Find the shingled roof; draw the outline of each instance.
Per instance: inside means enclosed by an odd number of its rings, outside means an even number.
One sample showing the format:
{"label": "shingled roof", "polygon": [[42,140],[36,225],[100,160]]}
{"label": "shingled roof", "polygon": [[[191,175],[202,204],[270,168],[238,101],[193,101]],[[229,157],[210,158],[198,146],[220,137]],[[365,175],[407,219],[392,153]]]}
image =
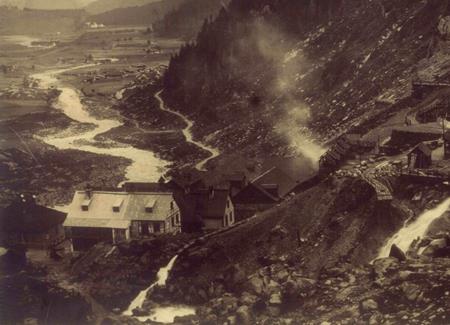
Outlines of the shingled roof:
{"label": "shingled roof", "polygon": [[269,185],[278,185],[278,196],[281,198],[285,196],[291,192],[295,188],[297,184],[295,180],[294,180],[286,174],[280,169],[276,167],[273,167],[261,175],[255,178],[251,183],[255,185],[259,188],[264,190]]}

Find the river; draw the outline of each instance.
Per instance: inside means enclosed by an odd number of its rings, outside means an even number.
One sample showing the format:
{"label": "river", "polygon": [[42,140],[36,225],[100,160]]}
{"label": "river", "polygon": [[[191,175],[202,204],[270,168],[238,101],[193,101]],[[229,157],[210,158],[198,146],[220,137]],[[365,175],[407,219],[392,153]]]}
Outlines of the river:
{"label": "river", "polygon": [[44,142],[61,150],[72,149],[98,154],[126,158],[133,162],[127,167],[125,178],[130,181],[145,182],[156,181],[165,173],[168,162],[157,157],[153,152],[137,149],[131,146],[115,142],[109,143],[109,147],[104,147],[104,143],[96,141],[95,137],[112,129],[122,125],[121,121],[110,119],[98,119],[92,116],[85,108],[81,100],[79,91],[71,87],[63,85],[56,77],[60,74],[78,69],[92,66],[95,64],[87,64],[63,69],[49,71],[32,75],[31,77],[39,81],[39,87],[43,89],[47,89],[51,87],[55,87],[61,92],[53,107],[57,109],[76,122],[93,124],[95,129],[80,134],[67,136],[60,134],[39,138]]}
{"label": "river", "polygon": [[450,207],[450,198],[448,198],[432,209],[425,211],[412,222],[406,221],[404,226],[395,234],[387,242],[379,251],[378,258],[388,257],[392,246],[394,244],[406,253],[410,247],[413,241],[420,237],[423,238],[432,223],[443,215]]}
{"label": "river", "polygon": [[186,141],[193,144],[209,153],[209,157],[199,162],[195,166],[195,168],[200,171],[206,171],[205,167],[208,162],[214,158],[220,155],[220,151],[214,147],[208,146],[200,142],[194,140],[192,132],[193,122],[185,116],[179,112],[169,109],[165,104],[161,96],[162,92],[161,90],[155,94],[155,98],[158,100],[160,109],[167,112],[171,113],[179,117],[185,122],[186,126],[182,131]]}

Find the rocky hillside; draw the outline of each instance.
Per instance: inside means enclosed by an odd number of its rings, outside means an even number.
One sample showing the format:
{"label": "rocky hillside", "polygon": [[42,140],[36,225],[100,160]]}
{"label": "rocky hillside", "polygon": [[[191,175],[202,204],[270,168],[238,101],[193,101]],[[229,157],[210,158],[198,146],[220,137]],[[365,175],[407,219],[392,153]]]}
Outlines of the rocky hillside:
{"label": "rocky hillside", "polygon": [[[445,40],[438,31],[439,17],[449,15],[448,1],[394,1],[340,1],[318,0],[292,1],[248,1],[235,0],[225,9],[221,10],[217,18],[204,24],[195,42],[187,44],[172,59],[165,77],[165,97],[172,106],[191,115],[197,122],[196,133],[200,137],[222,131],[207,138],[227,150],[226,145],[219,140],[228,137],[234,148],[256,143],[254,138],[262,138],[261,145],[273,136],[281,136],[284,143],[299,147],[297,139],[307,136],[326,141],[348,130],[363,131],[381,121],[380,116],[398,109],[394,104],[411,94],[410,85],[419,65],[427,65],[428,59],[440,51]],[[250,137],[244,135],[247,129],[253,130]],[[296,132],[284,132],[291,127]]]}
{"label": "rocky hillside", "polygon": [[343,324],[366,323],[406,324],[413,319],[424,324],[445,324],[448,320],[447,288],[450,280],[448,272],[450,242],[445,234],[436,232],[426,239],[429,246],[421,256],[409,251],[408,259],[402,252],[391,252],[393,257],[379,259],[369,266],[370,261],[376,257],[385,239],[393,233],[408,218],[416,216],[429,202],[438,201],[449,195],[443,188],[426,188],[427,196],[412,204],[411,198],[425,188],[414,184],[398,182],[395,187],[395,199],[390,203],[377,202],[372,188],[359,180],[346,180],[330,179],[280,206],[252,219],[244,225],[204,240],[200,240],[180,256],[172,272],[168,287],[152,292],[151,299],[158,302],[170,301],[205,306],[198,309],[197,314],[202,324],[214,324],[229,321],[233,324],[254,324],[260,322],[271,324],[318,324],[339,322]]}

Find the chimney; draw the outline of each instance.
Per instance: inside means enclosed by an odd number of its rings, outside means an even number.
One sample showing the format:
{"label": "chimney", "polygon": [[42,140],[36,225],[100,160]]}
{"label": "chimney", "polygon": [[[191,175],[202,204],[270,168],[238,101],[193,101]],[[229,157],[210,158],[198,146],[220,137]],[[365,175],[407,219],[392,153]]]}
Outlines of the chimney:
{"label": "chimney", "polygon": [[85,190],[87,198],[90,199],[92,198],[92,188],[89,183],[88,185],[87,183]]}

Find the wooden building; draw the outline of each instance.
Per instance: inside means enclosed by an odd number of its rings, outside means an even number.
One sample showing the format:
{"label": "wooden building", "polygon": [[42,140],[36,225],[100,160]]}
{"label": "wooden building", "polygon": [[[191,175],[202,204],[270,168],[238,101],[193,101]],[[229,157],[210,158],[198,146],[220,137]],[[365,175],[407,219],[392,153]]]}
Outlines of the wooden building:
{"label": "wooden building", "polygon": [[32,196],[22,195],[7,207],[0,210],[0,238],[3,240],[0,246],[5,245],[6,246],[23,245],[28,248],[43,249],[48,249],[64,240],[64,234],[63,223],[66,218],[66,214],[37,204]]}
{"label": "wooden building", "polygon": [[185,201],[187,210],[184,216],[187,220],[186,221],[192,224],[196,224],[200,223],[203,230],[214,230],[229,226],[235,223],[235,215],[234,206],[228,190],[224,189],[216,189],[211,187],[207,189],[201,189],[190,193],[185,196]]}
{"label": "wooden building", "polygon": [[84,250],[102,241],[114,243],[131,238],[139,238],[154,234],[171,233],[176,233],[181,231],[180,211],[171,192],[125,192],[89,191],[77,191],[69,208],[67,218],[64,224],[67,236],[71,241],[74,250]]}
{"label": "wooden building", "polygon": [[444,155],[445,159],[450,159],[450,131],[446,131],[444,134]]}
{"label": "wooden building", "polygon": [[236,220],[238,221],[252,216],[257,212],[266,210],[277,204],[293,191],[298,184],[280,169],[275,167],[273,167],[251,181],[240,191],[232,198],[236,212]]}
{"label": "wooden building", "polygon": [[408,154],[408,167],[410,170],[415,169],[425,169],[431,167],[432,161],[432,151],[428,146],[428,145],[422,142],[412,149]]}

